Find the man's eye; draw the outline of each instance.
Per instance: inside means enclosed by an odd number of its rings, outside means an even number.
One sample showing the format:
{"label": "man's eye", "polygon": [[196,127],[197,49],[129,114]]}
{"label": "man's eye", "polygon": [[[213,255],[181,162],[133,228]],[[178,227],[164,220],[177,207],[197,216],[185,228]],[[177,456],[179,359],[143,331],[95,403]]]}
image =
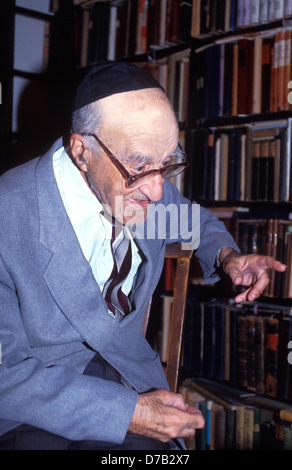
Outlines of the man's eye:
{"label": "man's eye", "polygon": [[149,167],[149,165],[143,165],[145,166],[140,166],[132,168],[132,171],[136,174],[140,174],[145,172],[148,171]]}
{"label": "man's eye", "polygon": [[163,168],[169,165],[170,163],[171,165],[171,158],[166,160],[162,163],[162,166]]}

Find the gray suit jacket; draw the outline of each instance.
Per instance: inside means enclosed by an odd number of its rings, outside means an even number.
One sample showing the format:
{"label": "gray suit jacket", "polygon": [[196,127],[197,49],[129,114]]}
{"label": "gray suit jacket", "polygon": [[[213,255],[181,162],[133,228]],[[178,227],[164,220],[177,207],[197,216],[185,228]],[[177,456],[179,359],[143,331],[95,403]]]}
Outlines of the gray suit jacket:
{"label": "gray suit jacket", "polygon": [[[145,307],[155,288],[160,277],[166,243],[175,241],[166,239],[136,240],[145,257],[139,276],[131,294],[134,311],[120,322],[110,316],[90,267],[83,254],[62,202],[54,176],[52,158],[54,151],[63,144],[58,140],[46,155],[8,172],[0,178],[0,339],[2,352],[0,368],[0,435],[21,423],[26,423],[74,440],[92,439],[122,443],[135,408],[138,393],[157,388],[168,387],[159,358],[146,341],[141,332]],[[211,282],[218,278],[212,276],[216,253],[223,246],[236,246],[222,224],[214,220],[206,210],[201,210],[201,244],[197,251],[207,280]],[[133,388],[82,375],[86,365],[97,351],[123,375]],[[165,204],[186,202],[170,183],[165,183],[163,200]]]}

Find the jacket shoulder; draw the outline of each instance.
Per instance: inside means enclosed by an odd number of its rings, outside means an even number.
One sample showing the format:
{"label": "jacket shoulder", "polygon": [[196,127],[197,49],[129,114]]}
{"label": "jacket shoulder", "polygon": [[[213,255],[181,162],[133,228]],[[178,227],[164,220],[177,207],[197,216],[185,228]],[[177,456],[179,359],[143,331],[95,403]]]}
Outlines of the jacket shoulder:
{"label": "jacket shoulder", "polygon": [[28,189],[28,188],[35,177],[35,169],[40,157],[38,157],[19,166],[13,168],[9,170],[0,176],[0,193],[1,197],[5,194],[18,193]]}

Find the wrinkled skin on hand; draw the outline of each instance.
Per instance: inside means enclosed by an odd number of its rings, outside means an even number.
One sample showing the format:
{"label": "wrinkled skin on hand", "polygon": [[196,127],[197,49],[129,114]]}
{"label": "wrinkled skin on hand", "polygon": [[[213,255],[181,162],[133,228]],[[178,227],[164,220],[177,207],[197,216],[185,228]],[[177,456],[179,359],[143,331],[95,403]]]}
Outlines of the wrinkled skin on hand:
{"label": "wrinkled skin on hand", "polygon": [[286,270],[286,266],[272,257],[254,254],[246,255],[238,253],[231,248],[226,247],[221,250],[219,260],[225,273],[229,275],[233,283],[237,286],[245,286],[249,288],[235,297],[235,302],[249,301],[253,301],[261,295],[269,283],[270,279],[270,271],[272,270],[280,272],[284,272]]}
{"label": "wrinkled skin on hand", "polygon": [[129,428],[129,432],[142,435],[165,442],[178,437],[184,438],[193,436],[196,429],[204,428],[204,419],[200,411],[193,407],[189,407],[184,402],[183,398],[180,394],[174,393],[164,389],[154,391],[139,395],[135,411]]}

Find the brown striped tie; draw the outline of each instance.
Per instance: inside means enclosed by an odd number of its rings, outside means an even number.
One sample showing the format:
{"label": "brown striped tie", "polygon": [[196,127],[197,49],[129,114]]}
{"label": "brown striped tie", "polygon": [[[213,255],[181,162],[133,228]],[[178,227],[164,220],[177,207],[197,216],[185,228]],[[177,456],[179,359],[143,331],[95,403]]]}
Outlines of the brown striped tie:
{"label": "brown striped tie", "polygon": [[[122,286],[130,271],[132,258],[131,247],[131,243],[128,237],[125,236],[124,227],[118,222],[114,220],[112,227],[112,234],[111,245],[114,264],[111,274],[104,287],[103,294],[109,309],[112,313],[119,321],[130,312],[131,306],[128,298],[122,291]],[[122,232],[122,237],[117,236]]]}

